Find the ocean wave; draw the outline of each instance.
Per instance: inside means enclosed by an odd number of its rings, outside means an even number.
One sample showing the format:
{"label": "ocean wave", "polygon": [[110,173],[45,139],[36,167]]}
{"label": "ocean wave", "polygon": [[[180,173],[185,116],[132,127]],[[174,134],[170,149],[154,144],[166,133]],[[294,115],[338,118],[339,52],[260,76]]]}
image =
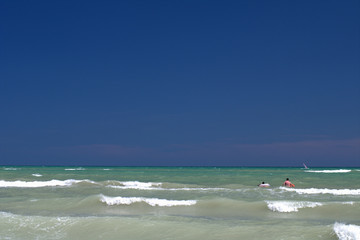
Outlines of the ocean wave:
{"label": "ocean wave", "polygon": [[28,188],[32,188],[47,187],[66,186],[70,186],[77,183],[84,182],[94,183],[93,181],[87,180],[78,180],[70,179],[68,180],[60,180],[40,181],[19,181],[21,180],[15,181],[8,181],[0,180],[0,187],[5,187],[10,188],[8,187]]}
{"label": "ocean wave", "polygon": [[354,225],[348,225],[341,223],[335,223],[333,229],[339,239],[340,240],[360,240],[360,226]]}
{"label": "ocean wave", "polygon": [[71,168],[63,169],[66,171],[82,171],[86,169],[81,167],[80,167],[78,168]]}
{"label": "ocean wave", "polygon": [[129,181],[122,181],[124,182],[118,181],[108,181],[108,187],[114,188],[127,189],[149,190],[154,190],[161,189],[158,187],[162,185],[162,183],[150,182]]}
{"label": "ocean wave", "polygon": [[172,188],[162,186],[164,185],[163,183],[155,182],[149,182],[129,181],[122,181],[124,182],[118,181],[107,181],[107,187],[113,188],[124,189],[150,190],[169,191],[218,191],[222,190],[222,191],[226,190],[230,190],[232,189],[220,188],[212,188],[192,187],[184,187]]}
{"label": "ocean wave", "polygon": [[313,188],[305,189],[301,189],[291,188],[281,187],[279,188],[288,191],[295,192],[299,194],[323,194],[342,195],[360,195],[360,189],[326,189],[328,188],[322,189]]}
{"label": "ocean wave", "polygon": [[307,170],[304,172],[319,173],[347,173],[352,171],[348,169],[339,169],[337,170]]}
{"label": "ocean wave", "polygon": [[19,170],[19,168],[7,167],[2,168],[7,171],[14,171]]}
{"label": "ocean wave", "polygon": [[178,191],[231,191],[235,189],[219,188],[199,188],[193,187],[195,188],[171,188],[165,189],[163,190]]}
{"label": "ocean wave", "polygon": [[269,209],[275,212],[299,212],[297,211],[301,208],[313,208],[318,206],[322,206],[324,204],[317,202],[308,202],[300,201],[302,202],[283,201],[266,201],[267,205]]}
{"label": "ocean wave", "polygon": [[150,205],[151,206],[170,207],[175,206],[187,206],[194,205],[198,202],[195,200],[171,200],[154,198],[134,197],[112,197],[101,195],[100,197],[100,201],[110,206],[113,205],[130,205],[134,203],[144,202]]}
{"label": "ocean wave", "polygon": [[37,177],[42,177],[42,175],[37,173],[31,175]]}

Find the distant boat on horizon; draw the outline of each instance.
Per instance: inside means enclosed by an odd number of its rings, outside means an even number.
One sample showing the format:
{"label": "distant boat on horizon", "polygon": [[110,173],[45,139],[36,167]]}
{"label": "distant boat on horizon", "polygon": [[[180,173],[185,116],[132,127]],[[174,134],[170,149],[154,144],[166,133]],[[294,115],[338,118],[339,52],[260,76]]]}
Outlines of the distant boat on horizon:
{"label": "distant boat on horizon", "polygon": [[309,169],[305,164],[304,162],[303,165],[305,169]]}

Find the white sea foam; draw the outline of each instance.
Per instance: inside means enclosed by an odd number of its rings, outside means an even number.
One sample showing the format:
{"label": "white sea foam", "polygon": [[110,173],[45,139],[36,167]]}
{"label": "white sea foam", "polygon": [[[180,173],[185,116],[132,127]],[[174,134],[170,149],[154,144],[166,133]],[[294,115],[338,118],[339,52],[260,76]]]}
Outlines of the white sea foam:
{"label": "white sea foam", "polygon": [[86,170],[84,168],[80,167],[78,168],[68,168],[64,170],[66,171],[81,171]]}
{"label": "white sea foam", "polygon": [[360,226],[354,225],[348,225],[341,223],[335,223],[333,229],[339,239],[340,240],[360,240]]}
{"label": "white sea foam", "polygon": [[42,177],[42,175],[37,173],[31,175],[37,177]]}
{"label": "white sea foam", "polygon": [[307,189],[303,189],[289,188],[281,187],[279,188],[288,191],[295,192],[299,194],[323,194],[342,195],[360,195],[360,189],[326,189],[328,188],[323,189],[311,188]]}
{"label": "white sea foam", "polygon": [[8,168],[4,167],[3,169],[9,171],[14,171],[18,170],[18,168],[14,168],[10,167]]}
{"label": "white sea foam", "polygon": [[176,191],[215,191],[224,190],[228,190],[230,189],[222,188],[164,188],[162,187],[163,183],[153,182],[149,182],[129,181],[122,182],[116,181],[109,181],[110,183],[107,187],[122,189],[128,189],[149,190],[155,190]]}
{"label": "white sea foam", "polygon": [[155,190],[159,189],[158,187],[162,185],[161,183],[149,182],[130,181],[121,182],[115,181],[115,184],[121,184],[119,185],[110,185],[108,186],[112,188],[129,189],[148,190]]}
{"label": "white sea foam", "polygon": [[298,202],[294,201],[266,201],[267,205],[269,209],[275,212],[298,212],[298,209],[303,208],[313,208],[318,206],[322,206],[324,204],[317,202],[312,202],[302,201]]}
{"label": "white sea foam", "polygon": [[307,170],[304,172],[319,173],[347,173],[352,171],[348,169],[339,169],[337,170]]}
{"label": "white sea foam", "polygon": [[186,206],[195,205],[197,201],[195,200],[171,200],[154,198],[134,197],[110,197],[102,195],[101,194],[100,201],[107,204],[108,205],[130,205],[134,203],[144,202],[152,206],[170,207],[175,206]]}
{"label": "white sea foam", "polygon": [[[169,190],[176,190],[191,191],[230,191],[234,189],[222,188],[173,188]],[[238,190],[237,188],[236,190]]]}
{"label": "white sea foam", "polygon": [[123,183],[124,188],[139,189],[149,189],[163,185],[161,183],[149,182],[130,181],[125,181],[127,182],[121,182],[122,185]]}
{"label": "white sea foam", "polygon": [[89,180],[78,180],[70,179],[68,180],[60,180],[40,181],[8,181],[0,180],[0,187],[9,187],[28,188],[48,187],[63,186],[70,186],[77,183],[82,182],[86,182],[95,183]]}

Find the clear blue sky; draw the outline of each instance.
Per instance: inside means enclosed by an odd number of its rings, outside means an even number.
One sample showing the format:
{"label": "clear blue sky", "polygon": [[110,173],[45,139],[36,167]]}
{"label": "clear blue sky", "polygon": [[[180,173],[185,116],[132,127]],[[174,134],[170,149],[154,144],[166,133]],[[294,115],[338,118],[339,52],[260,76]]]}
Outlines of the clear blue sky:
{"label": "clear blue sky", "polygon": [[83,165],[244,166],[301,166],[304,161],[310,166],[360,166],[360,2],[355,0],[343,1],[186,1],[14,1],[0,1],[0,165]]}

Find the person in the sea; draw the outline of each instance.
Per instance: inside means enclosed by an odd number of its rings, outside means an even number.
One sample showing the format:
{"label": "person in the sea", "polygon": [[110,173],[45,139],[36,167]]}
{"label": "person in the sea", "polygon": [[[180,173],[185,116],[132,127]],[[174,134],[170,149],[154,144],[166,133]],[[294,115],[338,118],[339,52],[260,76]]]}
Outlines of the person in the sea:
{"label": "person in the sea", "polygon": [[261,187],[270,187],[270,184],[263,182],[257,186]]}
{"label": "person in the sea", "polygon": [[286,187],[295,187],[295,185],[290,182],[288,177],[286,180],[282,185]]}

